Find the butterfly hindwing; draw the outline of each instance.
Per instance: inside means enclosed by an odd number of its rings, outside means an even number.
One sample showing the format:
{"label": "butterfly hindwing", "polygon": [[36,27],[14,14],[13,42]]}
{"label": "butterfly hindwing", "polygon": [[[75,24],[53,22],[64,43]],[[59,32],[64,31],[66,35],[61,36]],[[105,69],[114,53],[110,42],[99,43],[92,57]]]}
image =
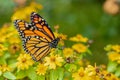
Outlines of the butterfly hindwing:
{"label": "butterfly hindwing", "polygon": [[36,37],[28,37],[24,42],[24,48],[27,53],[31,53],[30,54],[33,58],[35,61],[39,61],[40,59],[44,57],[48,54],[50,50],[50,46],[47,44],[49,44],[46,39],[41,38],[38,36],[34,36]]}

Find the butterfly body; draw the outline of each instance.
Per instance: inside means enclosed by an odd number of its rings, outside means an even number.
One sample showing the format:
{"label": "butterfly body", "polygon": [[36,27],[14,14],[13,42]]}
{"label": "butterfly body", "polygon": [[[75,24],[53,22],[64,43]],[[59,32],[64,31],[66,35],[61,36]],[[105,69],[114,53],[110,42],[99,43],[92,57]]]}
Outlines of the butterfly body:
{"label": "butterfly body", "polygon": [[46,22],[41,16],[34,12],[32,13],[31,14],[31,23],[27,23],[26,21],[20,20],[15,20],[14,22],[15,26],[17,29],[21,37],[23,42],[23,46],[25,51],[30,54],[35,61],[39,61],[40,59],[44,57],[48,54],[49,54],[51,48],[56,48],[59,41],[59,38],[55,38],[55,37],[52,31]]}

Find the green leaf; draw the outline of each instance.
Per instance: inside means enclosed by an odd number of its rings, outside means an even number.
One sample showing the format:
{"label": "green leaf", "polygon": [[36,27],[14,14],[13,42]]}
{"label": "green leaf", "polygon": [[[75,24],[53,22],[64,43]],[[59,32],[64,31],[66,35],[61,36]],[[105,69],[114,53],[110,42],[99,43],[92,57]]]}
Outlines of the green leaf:
{"label": "green leaf", "polygon": [[5,58],[4,57],[0,57],[0,64],[6,64]]}
{"label": "green leaf", "polygon": [[78,67],[74,64],[66,64],[65,67],[66,70],[70,72],[74,72],[77,68]]}
{"label": "green leaf", "polygon": [[28,73],[28,77],[32,80],[37,80],[37,75],[35,71],[35,69],[31,68],[27,71]]}
{"label": "green leaf", "polygon": [[3,76],[0,76],[0,80],[5,80]]}
{"label": "green leaf", "polygon": [[21,79],[27,76],[26,71],[25,70],[21,70],[17,72],[16,75],[17,79]]}
{"label": "green leaf", "polygon": [[92,54],[92,53],[90,49],[87,49],[87,51],[91,56]]}
{"label": "green leaf", "polygon": [[34,71],[30,71],[32,72],[28,74],[28,76],[30,79],[31,80],[45,80],[45,76],[40,75],[42,76],[36,74],[36,72]]}
{"label": "green leaf", "polygon": [[36,68],[31,67],[26,71],[28,78],[29,76],[30,80],[45,80],[45,76],[41,75],[41,76],[36,74],[35,69]]}
{"label": "green leaf", "polygon": [[0,71],[0,77],[2,75],[2,71]]}
{"label": "green leaf", "polygon": [[77,67],[75,64],[71,64],[69,70],[71,72],[72,72],[76,71]]}
{"label": "green leaf", "polygon": [[10,58],[10,53],[6,51],[4,53],[4,57],[3,55],[4,59],[6,59]]}
{"label": "green leaf", "polygon": [[118,64],[116,62],[110,61],[108,64],[107,70],[110,72],[114,72],[116,69]]}
{"label": "green leaf", "polygon": [[65,67],[66,70],[68,71],[70,67],[70,64],[66,64]]}
{"label": "green leaf", "polygon": [[64,75],[68,80],[73,80],[72,77],[71,73],[72,74],[73,73],[66,71],[65,70]]}
{"label": "green leaf", "polygon": [[119,77],[120,77],[120,67],[118,67],[115,72],[115,75]]}
{"label": "green leaf", "polygon": [[64,69],[60,68],[59,67],[57,71],[58,75],[58,80],[63,80],[64,73]]}
{"label": "green leaf", "polygon": [[6,78],[9,79],[16,79],[15,75],[10,72],[6,72],[2,75]]}
{"label": "green leaf", "polygon": [[55,70],[51,70],[50,73],[50,80],[63,80],[64,73],[64,69],[60,68],[59,68]]}
{"label": "green leaf", "polygon": [[37,75],[36,79],[33,80],[45,80],[45,76],[41,75]]}
{"label": "green leaf", "polygon": [[13,69],[14,69],[18,66],[16,66],[16,62],[14,63],[9,64],[9,67]]}
{"label": "green leaf", "polygon": [[57,70],[51,70],[50,73],[50,80],[57,80],[58,78]]}

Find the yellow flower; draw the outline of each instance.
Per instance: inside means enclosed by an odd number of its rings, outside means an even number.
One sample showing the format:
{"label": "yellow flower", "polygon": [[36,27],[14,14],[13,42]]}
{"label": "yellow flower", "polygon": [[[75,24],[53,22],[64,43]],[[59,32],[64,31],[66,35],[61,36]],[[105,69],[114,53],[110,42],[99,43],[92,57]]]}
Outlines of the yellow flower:
{"label": "yellow flower", "polygon": [[16,59],[18,60],[17,64],[17,68],[23,70],[30,68],[28,67],[31,66],[34,64],[33,60],[32,60],[30,55],[28,54],[20,54],[20,56]]}
{"label": "yellow flower", "polygon": [[82,53],[87,51],[87,46],[84,45],[80,43],[76,44],[75,44],[72,46],[73,50],[77,51],[78,53]]}
{"label": "yellow flower", "polygon": [[119,78],[112,74],[111,75],[109,80],[120,80]]}
{"label": "yellow flower", "polygon": [[96,68],[90,65],[89,65],[85,68],[85,72],[88,76],[92,77],[90,76],[95,76],[96,74]]}
{"label": "yellow flower", "polygon": [[[0,30],[1,33],[0,34],[1,40],[0,38],[0,43],[5,43],[7,40],[9,43],[9,38],[13,38],[13,36],[14,36],[16,31],[15,31],[14,27],[9,24],[7,24],[3,25],[3,26]],[[13,29],[14,29],[14,30],[13,31]]]}
{"label": "yellow flower", "polygon": [[116,52],[112,51],[110,52],[109,52],[108,56],[111,61],[115,61],[120,59],[120,54]]}
{"label": "yellow flower", "polygon": [[120,45],[113,45],[112,48],[113,50],[119,53],[120,51]]}
{"label": "yellow flower", "polygon": [[19,38],[17,37],[10,37],[9,39],[9,43],[12,44],[17,44],[21,42]]}
{"label": "yellow flower", "polygon": [[56,69],[57,66],[62,66],[63,58],[58,55],[50,55],[50,57],[45,57],[45,66],[49,66],[50,69]]}
{"label": "yellow flower", "polygon": [[89,77],[85,74],[84,69],[83,67],[79,67],[81,68],[76,72],[72,74],[73,80],[90,80],[90,77]]}
{"label": "yellow flower", "polygon": [[59,43],[61,46],[65,46],[63,45],[65,44],[63,40],[60,40]]}
{"label": "yellow flower", "polygon": [[71,57],[74,51],[72,50],[74,49],[69,48],[65,48],[63,51],[64,56],[67,57]]}
{"label": "yellow flower", "polygon": [[9,66],[5,64],[4,65],[0,65],[0,70],[2,73],[8,71],[10,71],[11,70]]}
{"label": "yellow flower", "polygon": [[10,45],[10,48],[9,49],[12,54],[16,53],[16,52],[21,50],[21,48],[19,44],[14,44]]}
{"label": "yellow flower", "polygon": [[0,52],[7,50],[8,49],[1,44],[0,45]]}
{"label": "yellow flower", "polygon": [[79,34],[74,37],[71,37],[70,39],[71,41],[80,42],[87,42],[88,40],[88,38],[82,36],[82,35]]}
{"label": "yellow flower", "polygon": [[119,80],[116,76],[104,70],[99,73],[102,75],[101,79],[110,80]]}
{"label": "yellow flower", "polygon": [[58,37],[63,40],[66,40],[67,39],[67,35],[61,33],[61,35],[60,33]]}
{"label": "yellow flower", "polygon": [[7,50],[6,46],[5,48],[1,43],[0,46],[0,56],[4,55],[3,54],[3,52]]}
{"label": "yellow flower", "polygon": [[45,74],[47,70],[47,66],[43,66],[45,65],[40,63],[37,67],[36,71],[38,75],[45,75]]}
{"label": "yellow flower", "polygon": [[60,33],[54,32],[55,37],[57,37],[61,39],[62,40],[66,40],[67,39],[67,35]]}
{"label": "yellow flower", "polygon": [[101,80],[98,74],[96,73],[99,73],[98,68],[98,66],[97,68],[95,64],[95,67],[94,67],[90,65],[89,65],[85,68],[85,72],[84,70],[85,74],[89,77],[89,80]]}
{"label": "yellow flower", "polygon": [[[94,66],[96,67],[94,67],[90,65],[88,65],[84,70],[83,67],[79,67],[81,68],[76,72],[72,74],[73,80],[119,80],[116,76],[102,69],[104,68],[100,67],[102,68],[98,67]],[[99,68],[99,72],[98,70]]]}
{"label": "yellow flower", "polygon": [[[28,6],[23,8],[20,8],[14,13],[12,17],[12,21],[18,19],[20,19],[27,20],[28,22],[31,12],[36,12],[38,8],[39,9],[42,9],[44,7],[42,5],[34,2],[30,2],[32,3]],[[23,13],[24,11],[24,15]]]}
{"label": "yellow flower", "polygon": [[10,27],[9,28],[10,24],[6,23],[1,27],[3,28],[0,28],[0,32],[1,34],[0,35],[3,36],[1,35],[6,36],[3,34],[6,34],[11,30],[9,29]]}
{"label": "yellow flower", "polygon": [[59,33],[57,32],[53,32],[56,38],[57,37],[59,36]]}

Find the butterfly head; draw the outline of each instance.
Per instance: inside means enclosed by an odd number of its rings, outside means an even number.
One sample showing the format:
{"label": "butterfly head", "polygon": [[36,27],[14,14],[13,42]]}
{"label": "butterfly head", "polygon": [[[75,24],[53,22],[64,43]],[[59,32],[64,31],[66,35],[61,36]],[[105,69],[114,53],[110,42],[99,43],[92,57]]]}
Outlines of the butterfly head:
{"label": "butterfly head", "polygon": [[57,38],[55,39],[49,44],[51,48],[56,48],[58,43],[60,39],[61,38]]}

